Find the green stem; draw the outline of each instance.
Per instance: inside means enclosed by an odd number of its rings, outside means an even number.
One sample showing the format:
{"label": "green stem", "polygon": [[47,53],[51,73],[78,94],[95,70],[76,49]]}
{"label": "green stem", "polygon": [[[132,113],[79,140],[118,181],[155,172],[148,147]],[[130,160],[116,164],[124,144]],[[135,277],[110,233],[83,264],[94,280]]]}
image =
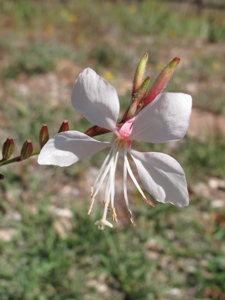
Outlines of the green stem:
{"label": "green stem", "polygon": [[[17,156],[17,157],[12,158],[8,160],[2,161],[0,161],[0,166],[7,165],[15,162],[19,162],[23,160],[24,160],[26,159],[21,159],[21,156]],[[40,150],[34,150],[32,154],[29,158],[33,156],[35,156],[39,154],[40,152]]]}
{"label": "green stem", "polygon": [[[21,158],[21,155],[12,158],[7,160],[0,160],[0,167],[6,165],[17,162],[20,162],[33,156],[35,156],[39,154],[41,150],[34,150],[31,155],[27,158]],[[108,129],[106,129],[96,126],[94,126],[90,128],[84,133],[92,137],[95,136],[103,134],[110,132]]]}

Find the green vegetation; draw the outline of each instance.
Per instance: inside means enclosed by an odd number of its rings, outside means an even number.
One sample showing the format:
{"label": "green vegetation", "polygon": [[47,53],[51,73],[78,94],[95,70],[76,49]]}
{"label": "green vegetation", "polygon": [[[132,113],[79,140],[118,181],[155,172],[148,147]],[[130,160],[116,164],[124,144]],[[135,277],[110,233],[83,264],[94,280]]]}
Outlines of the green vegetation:
{"label": "green vegetation", "polygon": [[[224,134],[218,132],[212,137],[208,135],[195,138],[188,136],[175,145],[156,145],[134,142],[134,148],[143,151],[163,151],[175,157],[185,169],[189,185],[191,203],[189,207],[182,209],[158,203],[155,208],[149,207],[132,187],[128,189],[136,226],[129,223],[119,188],[117,201],[119,222],[112,229],[98,230],[94,223],[102,211],[101,199],[97,199],[92,216],[88,217],[87,212],[90,198],[89,191],[95,175],[105,156],[105,151],[69,168],[47,167],[37,165],[35,157],[21,163],[1,167],[0,173],[6,177],[0,183],[0,300],[83,300],[105,299],[128,300],[225,299],[224,227],[225,223],[224,184],[213,188],[208,184],[211,179],[224,182],[225,150]],[[1,123],[0,130],[1,146],[9,135],[15,139],[17,155],[25,139],[30,139],[37,148],[39,131],[43,123],[48,123],[50,135],[56,134],[63,120],[68,119],[71,129],[85,131],[91,125],[74,110],[69,100],[74,81],[81,70],[87,66],[91,67],[113,84],[119,92],[122,113],[130,100],[132,77],[137,62],[146,50],[150,54],[148,72],[154,79],[163,66],[176,56],[181,57],[181,63],[167,87],[167,91],[178,91],[193,94],[194,105],[224,117],[224,84],[225,74],[224,58],[225,28],[224,11],[204,9],[199,15],[196,7],[179,4],[169,4],[165,1],[62,1],[22,0],[2,0],[0,4],[0,111]],[[120,169],[117,174],[118,188],[121,184]]]}

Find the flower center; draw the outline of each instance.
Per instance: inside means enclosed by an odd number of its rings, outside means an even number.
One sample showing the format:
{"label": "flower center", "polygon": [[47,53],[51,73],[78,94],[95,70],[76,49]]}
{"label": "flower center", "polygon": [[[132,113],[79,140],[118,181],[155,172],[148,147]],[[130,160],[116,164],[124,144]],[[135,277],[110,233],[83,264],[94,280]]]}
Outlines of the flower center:
{"label": "flower center", "polygon": [[114,227],[111,223],[106,220],[107,213],[111,206],[112,213],[112,217],[113,221],[117,222],[117,216],[114,204],[115,192],[115,175],[118,158],[122,148],[126,147],[127,141],[121,137],[117,137],[113,143],[111,148],[105,159],[96,179],[92,188],[91,189],[91,202],[88,214],[90,214],[96,197],[104,181],[106,181],[105,197],[103,202],[104,204],[104,210],[102,219],[96,223],[100,229],[104,229],[105,224],[110,227]]}
{"label": "flower center", "polygon": [[111,211],[113,221],[118,223],[117,215],[114,203],[115,201],[115,178],[116,168],[118,160],[120,154],[123,158],[123,191],[125,203],[127,208],[130,220],[133,225],[135,225],[133,220],[128,198],[127,187],[127,173],[129,174],[132,180],[142,196],[145,201],[151,201],[146,198],[133,173],[131,169],[127,155],[128,150],[130,147],[132,141],[127,138],[125,138],[121,136],[117,136],[112,144],[111,148],[105,159],[92,188],[91,189],[91,202],[89,210],[88,215],[90,214],[96,197],[99,192],[102,185],[105,181],[105,195],[103,203],[104,203],[104,209],[102,219],[95,223],[99,229],[104,229],[105,226],[113,227],[113,225],[108,221],[106,219],[108,211]]}
{"label": "flower center", "polygon": [[118,145],[120,149],[123,149],[125,147],[131,147],[132,141],[126,138],[122,137],[118,137],[117,139],[118,141]]}

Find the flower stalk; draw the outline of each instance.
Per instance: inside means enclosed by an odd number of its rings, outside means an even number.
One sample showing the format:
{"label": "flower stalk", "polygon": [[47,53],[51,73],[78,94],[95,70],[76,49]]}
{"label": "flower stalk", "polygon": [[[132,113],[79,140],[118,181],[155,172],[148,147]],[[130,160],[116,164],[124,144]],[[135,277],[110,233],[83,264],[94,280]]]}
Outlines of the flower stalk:
{"label": "flower stalk", "polygon": [[[0,161],[0,167],[6,165],[12,164],[17,162],[17,163],[34,156],[39,155],[41,148],[45,145],[49,138],[48,128],[46,124],[43,124],[40,131],[39,136],[39,149],[34,149],[33,146],[32,142],[28,139],[24,142],[23,146],[22,146],[20,155],[16,156],[12,158],[11,157],[15,150],[15,144],[13,138],[9,137],[7,138],[2,147],[2,158]],[[69,125],[67,120],[63,121],[59,129],[59,132],[64,132],[69,130]],[[5,178],[4,177],[1,173],[0,176],[0,180]]]}

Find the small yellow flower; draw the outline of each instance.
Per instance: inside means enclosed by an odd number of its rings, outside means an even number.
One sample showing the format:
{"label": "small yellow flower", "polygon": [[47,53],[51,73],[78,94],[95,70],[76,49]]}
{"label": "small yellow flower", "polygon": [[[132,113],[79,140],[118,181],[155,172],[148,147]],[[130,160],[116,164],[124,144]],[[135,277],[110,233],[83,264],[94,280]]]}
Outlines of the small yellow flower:
{"label": "small yellow flower", "polygon": [[219,62],[214,61],[212,64],[212,69],[215,71],[219,71],[221,67]]}
{"label": "small yellow flower", "polygon": [[110,81],[110,80],[114,79],[114,74],[113,73],[109,71],[105,71],[104,75],[104,79],[105,78]]}
{"label": "small yellow flower", "polygon": [[47,33],[51,35],[55,33],[55,28],[52,24],[48,24],[50,25],[47,25],[46,32],[47,30]]}
{"label": "small yellow flower", "polygon": [[77,20],[77,16],[73,14],[70,14],[68,17],[68,21],[71,23],[75,23]]}
{"label": "small yellow flower", "polygon": [[75,14],[71,14],[71,13],[64,9],[62,10],[61,10],[60,14],[64,20],[68,21],[66,22],[75,23],[77,20],[77,16]]}
{"label": "small yellow flower", "polygon": [[131,6],[130,4],[128,8],[131,13],[136,13],[137,11],[137,6],[133,4],[131,4]]}
{"label": "small yellow flower", "polygon": [[169,33],[169,38],[173,38],[172,39],[176,38],[177,34],[177,32],[173,30],[172,29]]}

